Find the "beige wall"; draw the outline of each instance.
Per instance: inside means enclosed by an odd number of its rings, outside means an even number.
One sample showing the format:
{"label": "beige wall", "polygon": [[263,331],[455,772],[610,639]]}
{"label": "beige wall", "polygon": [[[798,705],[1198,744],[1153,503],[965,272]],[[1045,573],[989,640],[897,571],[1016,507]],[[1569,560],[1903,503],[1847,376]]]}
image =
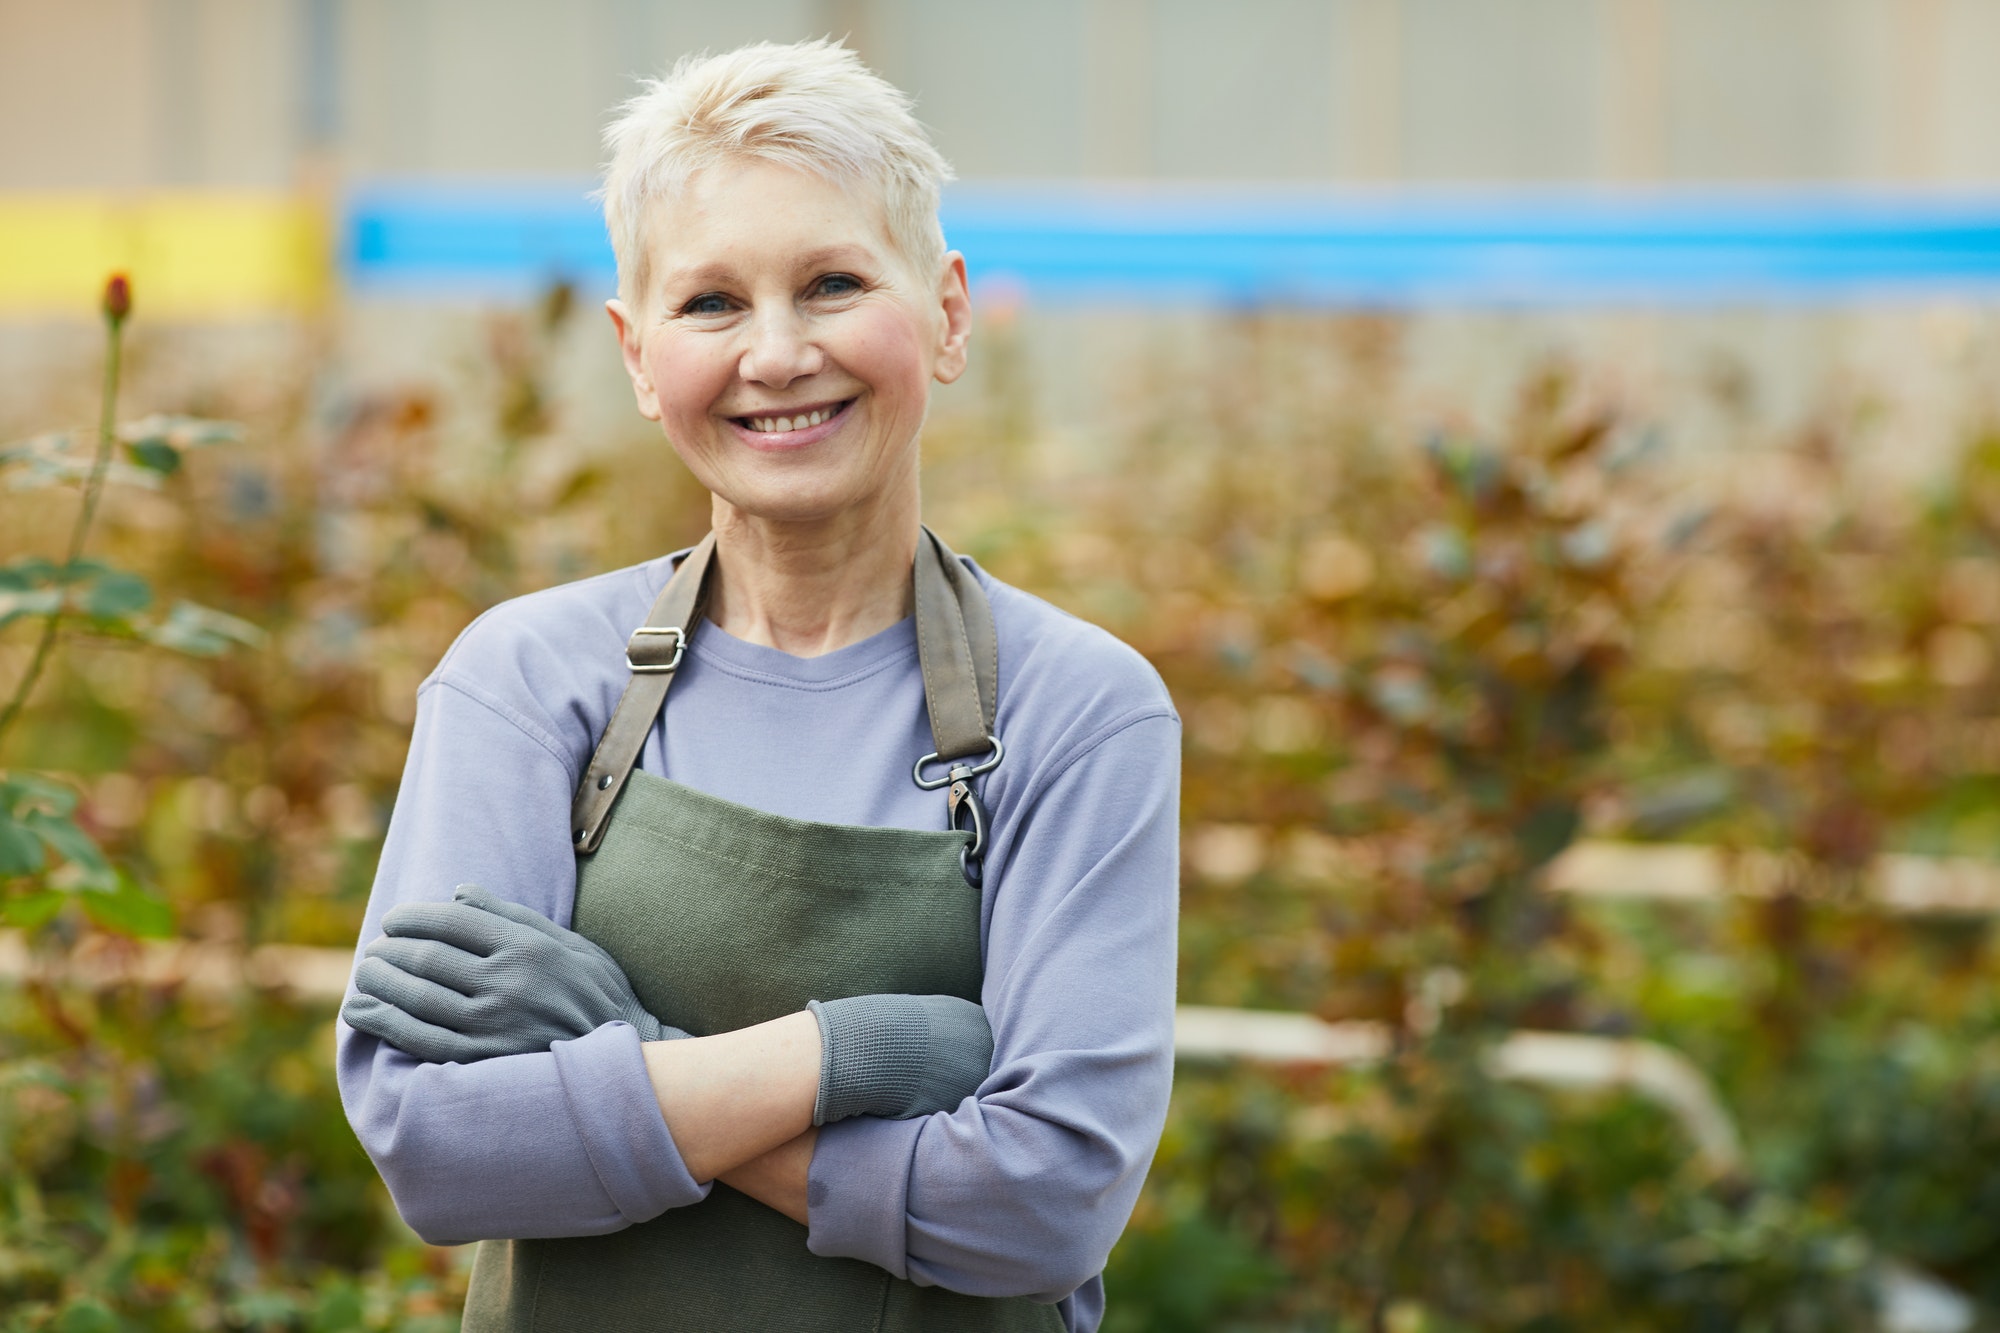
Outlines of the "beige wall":
{"label": "beige wall", "polygon": [[1979,0],[1013,0],[289,0],[0,0],[0,189],[288,184],[310,162],[348,174],[589,174],[604,111],[679,51],[845,32],[888,77],[908,88],[965,176],[1129,176],[1371,180],[1866,180],[2000,182],[2000,1]]}

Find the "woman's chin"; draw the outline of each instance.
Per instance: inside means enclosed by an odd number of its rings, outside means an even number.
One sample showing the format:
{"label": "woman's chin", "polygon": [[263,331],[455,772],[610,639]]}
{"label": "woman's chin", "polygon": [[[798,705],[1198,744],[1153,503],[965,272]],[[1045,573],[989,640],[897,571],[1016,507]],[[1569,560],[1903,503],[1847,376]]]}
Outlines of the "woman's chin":
{"label": "woman's chin", "polygon": [[798,484],[801,479],[793,478],[783,485],[733,487],[713,491],[718,501],[742,520],[764,524],[800,527],[835,525],[885,511],[880,492],[851,486]]}

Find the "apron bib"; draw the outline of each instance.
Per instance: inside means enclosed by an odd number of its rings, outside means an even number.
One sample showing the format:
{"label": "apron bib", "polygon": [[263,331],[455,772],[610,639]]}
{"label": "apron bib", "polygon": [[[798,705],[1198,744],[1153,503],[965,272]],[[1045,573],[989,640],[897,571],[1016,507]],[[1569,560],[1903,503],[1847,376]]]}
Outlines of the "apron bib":
{"label": "apron bib", "polygon": [[[629,689],[579,790],[579,863],[572,927],[613,954],[648,1010],[700,1037],[798,1012],[809,1001],[876,993],[980,995],[979,890],[970,885],[985,824],[962,763],[952,771],[951,818],[969,806],[974,829],[929,832],[826,824],[772,815],[639,771],[607,750],[645,737],[629,716],[644,708],[647,731],[666,689],[657,683],[635,700]],[[718,1182],[706,1200],[609,1235],[480,1243],[462,1325],[470,1333],[649,1333],[655,1330],[760,1333],[1060,1333],[1057,1309],[1023,1299],[976,1298],[900,1280],[869,1263],[811,1255],[804,1226]],[[940,711],[932,680],[963,709],[973,674],[935,666],[939,625],[924,625],[925,584],[964,570],[926,530],[918,555],[919,640],[934,727]],[[708,542],[683,563],[655,608],[649,629],[696,624]],[[642,644],[643,629],[632,643],[678,660],[686,638]],[[991,727],[990,687],[972,704],[976,719]],[[975,660],[977,633],[960,633],[964,666]],[[635,682],[648,659],[634,652]]]}

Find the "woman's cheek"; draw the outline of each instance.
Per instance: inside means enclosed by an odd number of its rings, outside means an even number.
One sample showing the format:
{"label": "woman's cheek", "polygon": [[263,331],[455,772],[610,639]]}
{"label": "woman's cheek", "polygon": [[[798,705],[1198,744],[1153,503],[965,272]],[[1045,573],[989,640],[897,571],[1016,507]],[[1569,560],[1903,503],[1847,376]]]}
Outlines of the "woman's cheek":
{"label": "woman's cheek", "polygon": [[850,368],[881,390],[891,391],[900,400],[916,394],[918,411],[929,381],[928,367],[920,325],[905,311],[887,306],[872,308],[856,328]]}
{"label": "woman's cheek", "polygon": [[728,385],[727,367],[719,367],[699,356],[696,350],[670,341],[659,347],[650,363],[649,370],[664,423],[676,420],[690,421],[706,417],[710,406]]}

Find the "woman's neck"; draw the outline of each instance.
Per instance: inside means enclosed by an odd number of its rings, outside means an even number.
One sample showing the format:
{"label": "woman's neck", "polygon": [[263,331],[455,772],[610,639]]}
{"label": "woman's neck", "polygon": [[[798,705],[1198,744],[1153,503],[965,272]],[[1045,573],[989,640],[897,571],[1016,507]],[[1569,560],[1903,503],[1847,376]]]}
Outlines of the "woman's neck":
{"label": "woman's neck", "polygon": [[779,522],[750,516],[717,498],[713,506],[716,559],[707,617],[734,637],[806,658],[822,655],[871,637],[910,614],[911,572],[920,530],[917,499],[913,496],[812,523]]}

